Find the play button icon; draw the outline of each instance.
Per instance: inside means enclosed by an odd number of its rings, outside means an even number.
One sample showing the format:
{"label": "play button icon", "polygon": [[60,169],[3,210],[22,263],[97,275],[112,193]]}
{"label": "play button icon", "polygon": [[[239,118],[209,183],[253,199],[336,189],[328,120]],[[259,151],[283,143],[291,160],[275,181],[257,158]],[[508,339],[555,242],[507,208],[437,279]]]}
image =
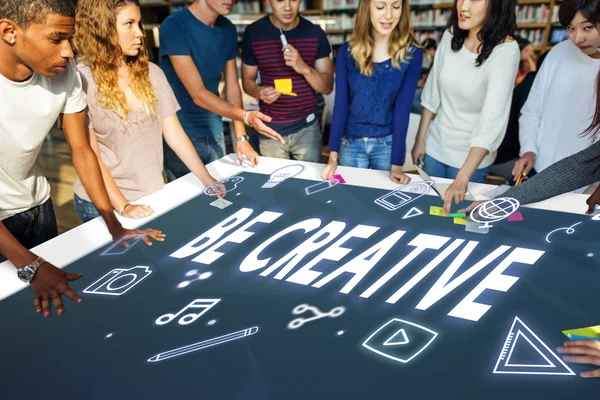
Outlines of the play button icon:
{"label": "play button icon", "polygon": [[438,334],[430,329],[412,322],[396,318],[394,318],[374,331],[362,345],[365,348],[383,357],[402,363],[408,363],[430,346]]}
{"label": "play button icon", "polygon": [[399,331],[383,343],[383,346],[388,346],[401,345],[408,344],[409,340],[403,327]]}

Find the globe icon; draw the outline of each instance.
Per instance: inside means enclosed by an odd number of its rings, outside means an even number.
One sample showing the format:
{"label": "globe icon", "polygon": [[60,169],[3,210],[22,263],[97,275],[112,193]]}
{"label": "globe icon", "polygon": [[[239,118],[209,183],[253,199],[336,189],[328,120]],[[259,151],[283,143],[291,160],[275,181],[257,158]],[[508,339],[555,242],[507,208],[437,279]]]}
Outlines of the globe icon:
{"label": "globe icon", "polygon": [[488,201],[479,205],[471,212],[470,217],[473,221],[484,224],[481,228],[492,227],[491,223],[499,221],[509,217],[512,214],[517,211],[520,205],[519,201],[513,198],[504,197]]}

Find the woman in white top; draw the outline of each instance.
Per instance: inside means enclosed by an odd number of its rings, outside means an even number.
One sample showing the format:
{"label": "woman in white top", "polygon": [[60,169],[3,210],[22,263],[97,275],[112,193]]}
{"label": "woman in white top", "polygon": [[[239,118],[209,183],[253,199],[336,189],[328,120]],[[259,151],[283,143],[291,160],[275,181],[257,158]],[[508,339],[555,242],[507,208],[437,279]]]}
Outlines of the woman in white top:
{"label": "woman in white top", "polygon": [[532,168],[538,173],[554,163],[589,147],[594,141],[594,136],[582,134],[590,124],[594,115],[596,97],[595,90],[596,77],[600,68],[600,35],[593,23],[583,16],[581,10],[586,4],[578,0],[564,0],[559,7],[559,22],[566,28],[569,39],[558,44],[550,51],[536,76],[527,100],[522,109],[519,123],[520,159],[516,162],[512,172],[514,181],[521,175],[527,176]]}
{"label": "woman in white top", "polygon": [[498,149],[503,139],[508,121],[511,99],[520,59],[519,45],[510,37],[516,27],[515,0],[457,0],[449,21],[450,30],[445,32],[436,53],[436,59],[422,94],[423,111],[415,144],[412,151],[413,163],[418,164],[422,162],[424,170],[431,176],[454,179],[445,194],[444,212],[449,214],[452,201],[458,203],[464,200],[469,181],[484,182],[487,175],[487,168],[493,163]]}

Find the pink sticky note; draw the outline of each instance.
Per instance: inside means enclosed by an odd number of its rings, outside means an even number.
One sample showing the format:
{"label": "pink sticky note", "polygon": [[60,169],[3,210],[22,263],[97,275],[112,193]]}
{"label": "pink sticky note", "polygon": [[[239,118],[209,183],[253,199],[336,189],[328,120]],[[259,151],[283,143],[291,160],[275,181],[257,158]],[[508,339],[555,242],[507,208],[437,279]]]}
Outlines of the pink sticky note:
{"label": "pink sticky note", "polygon": [[521,213],[522,212],[516,212],[512,214],[507,218],[509,222],[512,222],[523,221],[523,217]]}
{"label": "pink sticky note", "polygon": [[333,175],[330,179],[336,179],[341,184],[345,184],[346,182],[343,177],[339,174],[335,174],[337,175]]}

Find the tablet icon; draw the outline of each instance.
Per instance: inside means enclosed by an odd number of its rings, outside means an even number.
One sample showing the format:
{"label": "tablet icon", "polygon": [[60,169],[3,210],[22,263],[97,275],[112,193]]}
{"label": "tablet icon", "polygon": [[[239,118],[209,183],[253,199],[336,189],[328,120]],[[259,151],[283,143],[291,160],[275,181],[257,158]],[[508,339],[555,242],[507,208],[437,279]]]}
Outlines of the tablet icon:
{"label": "tablet icon", "polygon": [[375,200],[375,203],[384,208],[390,211],[394,211],[419,198],[426,194],[429,190],[433,182],[429,181],[427,182],[420,182],[410,183],[399,188]]}
{"label": "tablet icon", "polygon": [[375,331],[369,337],[362,345],[369,350],[383,357],[402,363],[408,363],[424,351],[435,339],[439,334],[430,329],[412,322],[396,318],[393,318]]}
{"label": "tablet icon", "polygon": [[146,266],[136,266],[129,269],[114,269],[95,282],[83,291],[84,293],[91,294],[119,296],[124,294],[150,275],[152,271]]}

